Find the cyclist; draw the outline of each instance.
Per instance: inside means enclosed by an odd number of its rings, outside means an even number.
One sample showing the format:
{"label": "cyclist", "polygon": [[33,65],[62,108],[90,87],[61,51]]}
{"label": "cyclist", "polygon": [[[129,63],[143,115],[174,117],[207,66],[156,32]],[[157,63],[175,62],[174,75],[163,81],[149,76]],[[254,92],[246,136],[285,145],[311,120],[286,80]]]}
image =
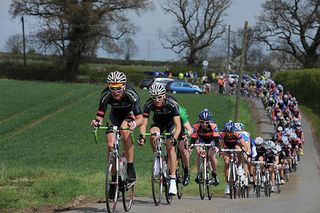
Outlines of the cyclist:
{"label": "cyclist", "polygon": [[[134,89],[126,85],[127,80],[125,74],[119,71],[115,71],[110,73],[107,77],[107,81],[108,85],[103,91],[100,96],[99,106],[97,111],[96,118],[91,122],[91,126],[95,127],[99,126],[102,122],[105,116],[107,110],[107,106],[110,105],[111,109],[109,116],[108,129],[106,132],[106,138],[108,146],[108,155],[112,150],[114,141],[114,135],[112,131],[112,126],[116,126],[124,128],[129,128],[133,130],[138,126],[142,126],[143,118],[141,109],[139,104],[140,99],[138,95]],[[130,135],[130,131],[120,131],[124,144],[125,156],[128,163],[127,168],[128,177],[127,178],[128,186],[135,184],[136,179],[136,175],[133,163],[134,157],[134,147]],[[110,194],[114,194],[110,188]]]}
{"label": "cyclist", "polygon": [[271,190],[271,192],[274,192],[275,190],[274,186],[275,184],[275,167],[280,163],[279,160],[279,155],[277,152],[275,143],[273,141],[269,141],[265,143],[265,147],[267,151],[266,150],[265,155],[266,163],[273,163],[273,166],[267,166],[266,170],[267,169],[268,169],[270,173],[270,177],[272,185]]}
{"label": "cyclist", "polygon": [[[253,159],[253,161],[258,161],[263,162],[265,159],[266,148],[263,146],[264,142],[263,138],[261,137],[257,137],[256,139],[255,137],[256,154],[256,155]],[[252,166],[253,171],[254,171],[253,173],[254,183],[256,180],[256,173],[255,169],[253,169],[253,167]],[[264,168],[262,165],[261,170],[263,176],[264,174]]]}
{"label": "cyclist", "polygon": [[[244,130],[244,124],[239,122],[237,123],[235,123],[235,131],[240,132],[243,134],[243,138],[247,145],[249,150],[251,150],[250,152],[249,158],[255,157],[256,153],[255,143],[254,139],[250,137],[250,133]],[[249,179],[250,182],[253,182],[253,173],[251,172],[252,170],[252,165],[248,159],[244,165],[245,172],[248,174],[250,174]]]}
{"label": "cyclist", "polygon": [[[242,148],[245,153],[250,154],[249,148],[247,144],[243,138],[243,134],[239,132],[235,132],[235,126],[234,122],[230,119],[225,125],[223,129],[220,133],[220,144],[223,144],[225,148],[231,149],[235,149]],[[229,160],[230,156],[228,153],[224,153],[225,171],[225,173],[226,183],[228,178]],[[226,184],[225,193],[228,194],[230,193],[230,189],[228,184]],[[238,155],[239,162],[242,163],[243,159],[242,155]]]}
{"label": "cyclist", "polygon": [[[218,150],[219,144],[219,132],[217,124],[214,123],[211,112],[207,109],[203,109],[199,114],[199,121],[193,125],[193,132],[191,136],[191,143],[199,143],[212,144],[212,148],[211,146],[208,151],[208,156],[210,160],[213,171],[212,172],[212,180],[209,182],[216,186],[219,184],[219,180],[217,174],[217,161],[216,154]],[[199,169],[199,163],[200,159],[201,151],[200,147],[196,147],[197,159],[197,164],[198,174],[195,180],[198,184],[201,176]]]}
{"label": "cyclist", "polygon": [[190,178],[190,165],[189,161],[190,157],[190,153],[188,149],[187,150],[188,144],[188,137],[192,134],[193,130],[188,119],[188,115],[186,109],[180,105],[179,107],[179,111],[181,120],[182,127],[181,125],[181,134],[180,134],[178,139],[179,143],[179,151],[180,151],[183,162],[184,168],[184,176],[182,184],[185,186],[189,184]]}
{"label": "cyclist", "polygon": [[[145,142],[145,137],[143,136],[146,132],[146,128],[148,123],[148,119],[152,110],[154,112],[153,119],[153,123],[150,129],[150,133],[161,133],[165,132],[172,133],[172,137],[165,142],[166,148],[168,155],[168,162],[170,166],[169,170],[170,172],[170,183],[169,194],[176,195],[177,191],[176,182],[176,164],[177,158],[175,148],[175,144],[176,144],[181,131],[181,124],[179,111],[179,107],[176,101],[172,98],[168,98],[166,95],[166,91],[164,86],[160,84],[154,84],[150,86],[149,91],[151,98],[149,98],[144,106],[143,115],[143,124],[140,128],[140,134],[138,142],[142,146]],[[155,150],[154,141],[156,137],[151,137],[150,144],[154,152]]]}
{"label": "cyclist", "polygon": [[295,131],[294,131],[298,138],[300,139],[301,143],[299,144],[300,148],[299,146],[300,150],[300,155],[303,156],[303,146],[305,141],[304,140],[304,132],[301,127],[301,122],[299,121],[295,123]]}

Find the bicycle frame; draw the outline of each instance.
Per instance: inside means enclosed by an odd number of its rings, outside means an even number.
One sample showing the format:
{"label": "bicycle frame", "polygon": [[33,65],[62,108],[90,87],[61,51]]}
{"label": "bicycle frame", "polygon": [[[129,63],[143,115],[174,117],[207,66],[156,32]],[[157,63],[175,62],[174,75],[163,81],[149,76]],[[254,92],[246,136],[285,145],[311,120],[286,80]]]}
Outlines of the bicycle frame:
{"label": "bicycle frame", "polygon": [[236,198],[236,192],[239,188],[239,182],[237,173],[237,169],[238,161],[237,152],[241,152],[243,150],[241,149],[221,149],[221,151],[225,152],[230,154],[229,163],[228,174],[227,181],[229,185],[230,189],[230,198]]}
{"label": "bicycle frame", "polygon": [[199,186],[200,198],[203,200],[205,196],[205,192],[207,191],[208,199],[211,200],[212,196],[212,192],[210,192],[210,189],[211,185],[209,182],[210,178],[209,177],[213,170],[212,167],[210,160],[209,158],[208,160],[208,155],[207,148],[211,148],[215,147],[211,144],[200,143],[196,144],[193,144],[189,147],[200,147],[200,162],[199,170],[202,176],[202,180],[203,181],[199,180]]}
{"label": "bicycle frame", "polygon": [[[163,157],[162,144],[166,143],[163,139],[172,134],[170,133],[165,133],[161,134],[158,132],[154,133],[145,133],[144,136],[155,136],[154,144],[155,148],[153,165],[152,166],[151,179],[152,193],[154,202],[157,207],[160,203],[162,198],[163,188],[163,184],[165,187],[165,194],[168,205],[172,200],[172,196],[169,196],[169,183],[170,183],[169,179],[170,179],[166,161],[164,155]],[[159,191],[157,195],[156,189],[157,191],[156,184],[159,184]],[[159,171],[157,171],[156,165],[157,163],[159,167]]]}
{"label": "bicycle frame", "polygon": [[[113,146],[112,150],[109,154],[106,172],[106,185],[105,190],[107,212],[114,212],[118,201],[119,191],[122,191],[123,204],[125,211],[129,211],[131,207],[133,202],[134,192],[134,188],[132,185],[129,190],[126,181],[126,177],[125,164],[120,165],[120,160],[121,157],[119,153],[119,144],[121,139],[120,130],[126,130],[130,131],[131,136],[132,140],[134,140],[132,132],[129,128],[120,128],[119,130],[117,126],[113,126],[112,131],[114,135],[113,142]],[[110,127],[100,126],[95,128],[93,131],[95,142],[99,143],[98,130],[106,130]],[[114,189],[114,194],[109,194],[111,185]],[[128,199],[125,195],[128,190]],[[110,195],[114,197],[112,199]],[[121,165],[122,167],[120,170]]]}
{"label": "bicycle frame", "polygon": [[261,166],[261,164],[265,165],[265,161],[253,161],[253,165],[255,166],[255,188],[256,196],[259,197],[260,197],[260,192],[262,184]]}

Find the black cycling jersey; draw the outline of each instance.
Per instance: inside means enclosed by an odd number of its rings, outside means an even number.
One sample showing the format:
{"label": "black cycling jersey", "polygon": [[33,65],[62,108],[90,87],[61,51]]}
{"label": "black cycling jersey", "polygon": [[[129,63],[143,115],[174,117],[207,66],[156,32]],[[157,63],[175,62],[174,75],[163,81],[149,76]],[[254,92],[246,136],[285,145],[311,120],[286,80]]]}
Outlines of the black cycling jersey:
{"label": "black cycling jersey", "polygon": [[140,99],[138,95],[134,89],[130,87],[126,86],[128,87],[124,90],[123,96],[120,101],[113,99],[111,92],[109,88],[104,89],[100,96],[99,107],[97,112],[97,116],[104,118],[106,110],[107,110],[107,105],[111,105],[111,113],[110,111],[109,117],[111,121],[114,125],[120,125],[123,120],[132,114],[136,116],[142,114],[141,108],[140,105]]}
{"label": "black cycling jersey", "polygon": [[258,160],[258,158],[265,155],[266,151],[266,150],[263,146],[257,147],[256,145],[256,149],[257,155],[255,157],[256,160]]}
{"label": "black cycling jersey", "polygon": [[164,103],[161,107],[156,107],[156,106],[151,98],[147,100],[145,106],[144,104],[143,116],[147,118],[150,116],[151,111],[153,111],[154,112],[153,119],[155,126],[157,126],[161,129],[162,133],[165,130],[169,131],[168,130],[175,125],[174,122],[173,118],[176,116],[180,116],[179,111],[179,107],[176,101],[171,96],[167,96]]}
{"label": "black cycling jersey", "polygon": [[275,153],[271,150],[272,151],[269,150],[267,151],[266,151],[265,155],[265,159],[267,163],[274,163],[275,162],[275,158],[276,154],[273,154]]}

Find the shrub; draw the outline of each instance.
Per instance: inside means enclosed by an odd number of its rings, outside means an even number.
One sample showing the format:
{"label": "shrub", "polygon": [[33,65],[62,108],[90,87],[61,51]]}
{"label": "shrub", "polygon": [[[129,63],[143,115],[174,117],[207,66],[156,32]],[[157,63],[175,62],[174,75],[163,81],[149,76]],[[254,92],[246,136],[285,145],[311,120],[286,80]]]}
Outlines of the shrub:
{"label": "shrub", "polygon": [[314,110],[318,114],[320,114],[320,86],[319,81],[320,83],[320,69],[307,69],[303,70],[295,70],[278,73],[275,74],[274,78],[276,82],[282,84],[286,90],[291,92],[292,94],[298,98],[298,101],[308,106]]}

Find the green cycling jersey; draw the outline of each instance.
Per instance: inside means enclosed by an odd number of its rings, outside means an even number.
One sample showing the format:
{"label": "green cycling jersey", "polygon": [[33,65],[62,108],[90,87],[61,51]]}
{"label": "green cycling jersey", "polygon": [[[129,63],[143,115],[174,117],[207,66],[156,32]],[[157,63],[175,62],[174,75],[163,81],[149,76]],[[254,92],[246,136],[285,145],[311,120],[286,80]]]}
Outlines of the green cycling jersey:
{"label": "green cycling jersey", "polygon": [[179,108],[179,110],[181,122],[182,125],[186,124],[188,121],[189,123],[188,119],[188,115],[186,109],[180,105]]}

